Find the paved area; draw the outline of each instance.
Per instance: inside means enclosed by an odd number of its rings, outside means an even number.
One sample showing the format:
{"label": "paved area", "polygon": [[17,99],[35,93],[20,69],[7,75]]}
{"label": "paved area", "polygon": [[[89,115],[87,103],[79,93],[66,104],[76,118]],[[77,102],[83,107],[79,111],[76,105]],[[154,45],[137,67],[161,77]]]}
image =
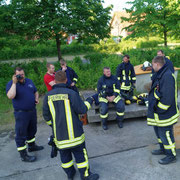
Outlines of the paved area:
{"label": "paved area", "polygon": [[[6,63],[11,62],[16,63],[29,62],[34,60],[43,61],[45,60],[50,63],[54,63],[58,61],[58,57],[56,56],[54,57],[39,57],[39,58],[37,57],[33,58],[19,59],[15,60],[17,59],[13,60],[6,60],[0,61],[0,63]],[[76,56],[81,58],[82,60],[85,55],[65,55],[63,56],[62,56],[65,60],[70,61],[72,61]]]}
{"label": "paved area", "polygon": [[[100,176],[100,180],[170,180],[178,180],[180,176],[179,166],[180,168],[180,160],[172,164],[164,166],[158,164],[158,160],[164,156],[155,156],[151,155],[150,151],[157,147],[156,142],[156,138],[153,131],[153,128],[146,125],[146,119],[138,119],[131,119],[125,120],[123,129],[119,129],[115,121],[109,122],[109,130],[105,131],[102,130],[100,123],[95,123],[84,126],[86,137],[86,143],[89,156],[89,160],[92,172],[97,172]],[[46,148],[40,152],[30,153],[37,156],[37,161],[32,163],[26,163],[21,161],[18,153],[16,150],[14,139],[14,131],[2,132],[0,135],[0,180],[58,180],[66,180],[66,176],[60,166],[60,160],[59,156],[53,159],[50,158],[50,147],[46,144],[51,133],[51,129],[43,122],[38,124],[37,143],[44,146]],[[80,180],[79,173],[76,173],[75,180]],[[177,150],[177,156],[180,157],[180,152]]]}

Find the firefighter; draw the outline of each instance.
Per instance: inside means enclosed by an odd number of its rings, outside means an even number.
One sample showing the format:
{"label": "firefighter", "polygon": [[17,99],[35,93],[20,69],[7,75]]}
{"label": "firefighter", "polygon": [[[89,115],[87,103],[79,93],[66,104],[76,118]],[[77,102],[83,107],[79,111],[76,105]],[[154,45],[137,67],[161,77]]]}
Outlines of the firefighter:
{"label": "firefighter", "polygon": [[75,84],[76,84],[78,80],[78,76],[74,70],[68,66],[67,67],[66,60],[65,62],[62,58],[60,61],[61,68],[58,70],[61,70],[65,72],[66,72],[67,82],[68,83],[66,83],[69,88],[77,92],[78,93],[79,93],[77,88]]}
{"label": "firefighter", "polygon": [[149,101],[147,120],[147,124],[153,126],[160,146],[160,149],[151,151],[153,155],[160,155],[162,154],[167,156],[159,161],[160,164],[168,164],[176,161],[176,157],[175,142],[173,132],[173,125],[178,121],[179,113],[178,107],[177,104],[177,88],[176,79],[174,75],[170,70],[162,56],[156,56],[152,61],[152,65],[155,72],[152,77],[152,84],[148,99]]}
{"label": "firefighter", "polygon": [[85,136],[83,130],[83,125],[79,118],[78,114],[85,114],[91,106],[93,102],[93,98],[88,98],[87,101],[83,102],[80,97],[78,93],[77,93],[71,89],[67,88],[66,83],[67,82],[66,73],[62,71],[58,71],[55,76],[55,84],[52,90],[48,92],[45,96],[43,104],[43,116],[46,121],[48,125],[52,126],[53,132],[54,142],[58,150],[59,150],[63,169],[67,175],[68,179],[72,180],[76,172],[74,166],[72,155],[73,154],[76,160],[76,164],[79,170],[82,180],[95,180],[99,179],[99,174],[94,174],[90,172],[87,152],[85,144]]}
{"label": "firefighter", "polygon": [[111,74],[111,71],[109,67],[104,67],[103,72],[103,76],[99,79],[97,87],[99,99],[100,107],[100,115],[102,122],[102,128],[105,130],[109,129],[108,128],[107,124],[108,112],[108,103],[114,103],[116,108],[117,114],[117,120],[119,128],[123,128],[123,121],[125,106],[124,108],[124,103],[121,98],[120,93],[120,85],[118,79],[117,81],[117,77]]}
{"label": "firefighter", "polygon": [[117,66],[116,75],[120,83],[120,92],[122,96],[125,100],[126,105],[127,104],[131,104],[131,103],[133,100],[133,92],[135,88],[136,78],[136,77],[133,65],[130,63],[130,59],[129,55],[125,55],[123,58],[123,62]]}
{"label": "firefighter", "polygon": [[40,146],[36,145],[35,140],[35,136],[37,129],[37,119],[36,106],[39,102],[39,96],[36,88],[34,84],[31,79],[25,78],[25,74],[24,70],[20,67],[17,67],[11,81],[9,81],[6,87],[7,97],[12,100],[14,110],[15,122],[16,120],[15,129],[16,136],[15,138],[17,149],[20,154],[21,160],[25,162],[32,162],[36,160],[36,156],[29,156],[26,150],[26,142],[28,145],[28,150],[29,152],[42,150],[44,146]]}

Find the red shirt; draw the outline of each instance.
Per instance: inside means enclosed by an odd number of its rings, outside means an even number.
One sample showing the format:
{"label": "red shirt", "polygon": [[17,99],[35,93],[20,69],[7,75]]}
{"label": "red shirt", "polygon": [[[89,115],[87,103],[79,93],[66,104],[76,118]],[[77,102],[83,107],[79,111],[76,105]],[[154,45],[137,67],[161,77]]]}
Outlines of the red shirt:
{"label": "red shirt", "polygon": [[52,90],[52,86],[49,85],[50,82],[55,80],[55,73],[51,74],[47,73],[44,75],[44,82],[46,86],[48,91]]}

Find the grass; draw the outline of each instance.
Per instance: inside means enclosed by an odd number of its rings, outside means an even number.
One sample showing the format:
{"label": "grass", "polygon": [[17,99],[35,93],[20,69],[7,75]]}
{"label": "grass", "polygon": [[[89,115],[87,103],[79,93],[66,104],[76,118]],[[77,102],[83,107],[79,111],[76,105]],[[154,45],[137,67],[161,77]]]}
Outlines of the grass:
{"label": "grass", "polygon": [[[14,129],[14,127],[15,121],[13,112],[14,112],[11,100],[10,100],[5,96],[0,96],[0,100],[1,104],[0,109],[0,131],[7,130]],[[39,122],[43,121],[42,112],[43,97],[41,96],[39,99],[39,105],[38,103],[37,108],[38,122]]]}

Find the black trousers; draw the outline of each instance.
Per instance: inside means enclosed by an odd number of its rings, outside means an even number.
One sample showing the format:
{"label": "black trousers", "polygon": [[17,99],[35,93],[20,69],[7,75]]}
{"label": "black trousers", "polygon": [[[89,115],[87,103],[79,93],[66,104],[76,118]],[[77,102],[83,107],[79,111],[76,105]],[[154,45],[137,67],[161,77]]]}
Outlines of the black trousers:
{"label": "black trousers", "polygon": [[165,151],[166,155],[169,156],[176,156],[175,143],[175,141],[173,131],[173,125],[165,127],[160,127],[154,126],[154,130],[156,135],[158,139],[158,144],[159,142],[160,148],[161,150]]}
{"label": "black trousers", "polygon": [[72,177],[74,172],[75,172],[74,164],[73,160],[72,155],[74,155],[76,162],[76,164],[80,173],[81,179],[83,179],[85,177],[89,176],[89,167],[87,151],[85,145],[85,143],[82,143],[81,145],[74,148],[62,150],[59,150],[60,154],[60,158],[61,158],[62,165],[61,165],[66,174],[67,174],[68,178],[70,178]]}
{"label": "black trousers", "polygon": [[16,111],[14,112],[15,120],[15,131],[16,135],[15,139],[18,152],[19,151],[26,149],[26,142],[29,143],[34,143],[35,139],[35,135],[37,131],[37,116],[36,109],[35,109],[31,111]]}

